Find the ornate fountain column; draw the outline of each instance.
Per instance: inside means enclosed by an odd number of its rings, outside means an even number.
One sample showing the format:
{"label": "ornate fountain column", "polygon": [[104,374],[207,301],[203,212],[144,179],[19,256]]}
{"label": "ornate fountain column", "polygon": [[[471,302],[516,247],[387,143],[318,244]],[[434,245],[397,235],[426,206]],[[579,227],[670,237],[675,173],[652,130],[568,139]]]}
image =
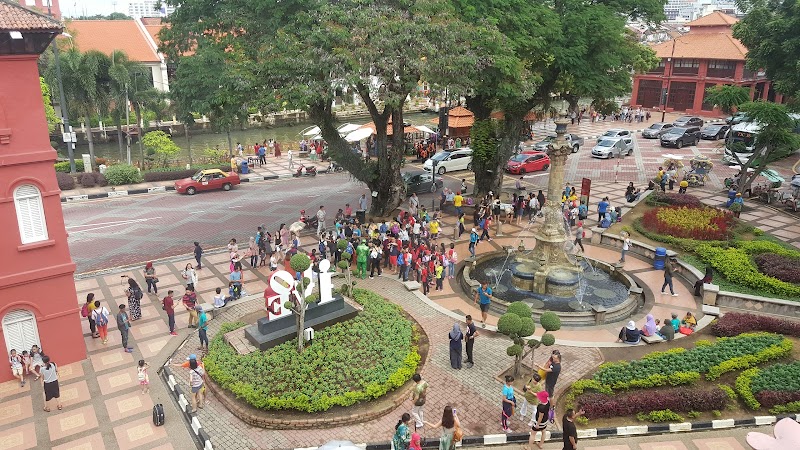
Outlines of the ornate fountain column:
{"label": "ornate fountain column", "polygon": [[514,285],[540,293],[550,293],[564,296],[573,295],[579,280],[577,274],[579,270],[575,263],[570,260],[565,249],[565,243],[571,238],[565,230],[563,213],[560,202],[564,186],[566,161],[572,150],[564,137],[568,121],[564,119],[556,120],[556,129],[557,137],[546,152],[551,159],[547,198],[543,208],[544,222],[533,234],[537,244],[529,255],[517,257],[522,263]]}

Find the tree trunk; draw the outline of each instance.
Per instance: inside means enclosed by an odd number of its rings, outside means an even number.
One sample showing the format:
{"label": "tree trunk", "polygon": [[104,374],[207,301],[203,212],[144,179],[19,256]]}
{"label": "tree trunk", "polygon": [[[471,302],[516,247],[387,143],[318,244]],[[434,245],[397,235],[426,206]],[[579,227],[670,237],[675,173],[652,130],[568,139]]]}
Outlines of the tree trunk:
{"label": "tree trunk", "polygon": [[499,193],[501,189],[504,175],[503,169],[508,160],[513,154],[518,144],[523,126],[523,119],[525,114],[518,111],[505,112],[504,119],[497,131],[498,136],[497,147],[493,155],[483,162],[475,161],[473,165],[475,176],[474,196],[479,198],[490,192]]}
{"label": "tree trunk", "polygon": [[187,141],[188,151],[188,160],[190,167],[192,164],[192,155],[191,138],[188,123],[184,122],[185,132],[186,137]]}
{"label": "tree trunk", "polygon": [[233,151],[232,140],[230,130],[230,126],[226,126],[226,132],[229,150],[229,158],[233,158]]}
{"label": "tree trunk", "polygon": [[119,157],[120,161],[124,161],[126,159],[123,141],[121,121],[118,118],[116,126],[118,140],[119,150]]}
{"label": "tree trunk", "polygon": [[302,353],[304,349],[304,332],[305,306],[305,300],[303,303],[298,309],[295,314],[297,318],[297,349],[298,353]]}
{"label": "tree trunk", "polygon": [[93,138],[91,123],[91,119],[88,113],[87,116],[87,138],[89,147],[90,161],[90,167],[84,168],[85,172],[93,172],[93,170],[95,163],[94,145]]}
{"label": "tree trunk", "polygon": [[141,170],[145,170],[145,151],[143,145],[143,138],[144,130],[142,117],[141,106],[137,104],[134,108],[137,122],[138,134],[138,145],[140,150],[141,164]]}

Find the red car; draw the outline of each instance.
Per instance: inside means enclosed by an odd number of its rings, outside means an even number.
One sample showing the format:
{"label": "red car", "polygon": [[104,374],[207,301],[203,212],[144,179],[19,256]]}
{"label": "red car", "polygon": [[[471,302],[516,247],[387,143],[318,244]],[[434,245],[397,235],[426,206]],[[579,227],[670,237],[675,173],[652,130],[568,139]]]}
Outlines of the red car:
{"label": "red car", "polygon": [[192,195],[199,191],[218,189],[229,191],[233,185],[240,185],[240,180],[239,175],[233,172],[228,173],[218,169],[208,169],[199,171],[191,177],[176,181],[174,185],[177,192]]}
{"label": "red car", "polygon": [[550,165],[550,158],[545,152],[532,151],[530,152],[523,152],[509,159],[505,168],[506,172],[513,174],[522,174],[539,171],[547,170]]}

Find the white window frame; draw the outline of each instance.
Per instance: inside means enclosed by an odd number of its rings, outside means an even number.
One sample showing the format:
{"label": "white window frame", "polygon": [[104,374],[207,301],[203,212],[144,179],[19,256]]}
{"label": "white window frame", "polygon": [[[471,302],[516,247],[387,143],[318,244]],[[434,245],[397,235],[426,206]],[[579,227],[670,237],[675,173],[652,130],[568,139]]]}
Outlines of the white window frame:
{"label": "white window frame", "polygon": [[[37,187],[31,184],[17,186],[14,191],[14,200],[21,242],[23,244],[29,244],[48,240],[48,235],[46,217],[44,213],[41,192]],[[27,215],[30,226],[26,225],[23,217]],[[31,191],[27,192],[20,192],[24,189],[29,190],[35,190],[35,193]],[[37,228],[35,224],[37,217],[40,224]]]}

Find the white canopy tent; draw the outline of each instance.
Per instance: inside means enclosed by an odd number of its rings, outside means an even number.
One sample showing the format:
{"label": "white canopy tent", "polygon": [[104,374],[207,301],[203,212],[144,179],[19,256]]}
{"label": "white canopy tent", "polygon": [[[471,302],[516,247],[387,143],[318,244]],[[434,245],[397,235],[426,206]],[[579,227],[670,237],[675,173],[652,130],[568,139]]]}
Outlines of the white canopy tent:
{"label": "white canopy tent", "polygon": [[423,133],[430,134],[436,134],[436,132],[427,127],[423,125],[415,125],[412,127]]}
{"label": "white canopy tent", "polygon": [[338,128],[338,132],[343,135],[345,135],[362,127],[363,125],[354,124],[348,123],[346,123]]}
{"label": "white canopy tent", "polygon": [[307,129],[302,132],[303,136],[312,136],[320,134],[321,129],[317,126],[313,126],[313,127]]}
{"label": "white canopy tent", "polygon": [[364,128],[359,128],[347,134],[344,138],[347,142],[355,142],[360,140],[365,139],[373,134],[375,132],[371,128],[367,127],[362,127]]}

